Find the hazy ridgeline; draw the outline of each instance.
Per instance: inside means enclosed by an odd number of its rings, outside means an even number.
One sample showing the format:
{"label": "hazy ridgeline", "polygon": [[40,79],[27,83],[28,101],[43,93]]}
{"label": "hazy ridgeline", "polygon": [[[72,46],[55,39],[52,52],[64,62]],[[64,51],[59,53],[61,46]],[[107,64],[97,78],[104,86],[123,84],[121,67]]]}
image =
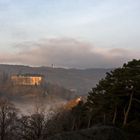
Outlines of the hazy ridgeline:
{"label": "hazy ridgeline", "polygon": [[[86,96],[89,90],[96,85],[100,78],[103,78],[105,74],[110,69],[87,69],[83,70],[73,69],[55,68],[47,67],[30,67],[26,66],[10,65],[0,65],[0,97],[2,97],[6,98],[14,103],[22,111],[27,113],[32,111],[34,105],[36,101],[36,99],[39,99],[43,101],[47,109],[53,108],[54,107],[58,105],[56,104],[62,104],[80,95],[85,96]],[[36,74],[41,74],[45,76],[45,81],[44,85],[38,86],[16,86],[12,85],[10,77],[15,74],[27,74],[25,73]]]}
{"label": "hazy ridgeline", "polygon": [[[56,105],[54,104],[60,104],[67,101],[77,97],[78,95],[86,96],[89,90],[96,85],[100,78],[104,77],[106,72],[110,70],[111,69],[84,69],[86,70],[74,69],[55,68],[47,67],[34,67],[15,65],[2,65],[1,63],[0,68],[0,97],[3,97],[8,99],[9,100],[14,102],[20,109],[21,110],[25,112],[30,112],[32,109],[34,105],[36,98],[42,98],[44,101],[48,109],[49,108]],[[11,76],[17,74],[41,74],[45,76],[45,84],[42,86],[36,86],[38,87],[32,86],[16,86],[12,85],[11,80]]]}
{"label": "hazy ridgeline", "polygon": [[100,79],[104,77],[106,72],[110,71],[112,69],[102,69],[104,68],[98,69],[69,69],[61,68],[43,67],[32,67],[20,65],[2,65],[1,63],[0,68],[0,75],[5,75],[4,80],[6,77],[6,75],[9,76],[13,74],[24,74],[28,73],[33,74],[41,74],[45,76],[45,79],[47,83],[49,83],[60,86],[73,91],[77,93],[76,94],[80,95],[84,95],[88,93],[89,90],[97,84]]}

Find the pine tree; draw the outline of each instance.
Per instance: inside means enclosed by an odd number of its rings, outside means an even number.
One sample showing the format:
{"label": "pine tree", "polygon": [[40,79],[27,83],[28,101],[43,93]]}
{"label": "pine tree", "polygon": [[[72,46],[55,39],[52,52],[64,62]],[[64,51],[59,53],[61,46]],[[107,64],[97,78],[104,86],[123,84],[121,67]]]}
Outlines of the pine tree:
{"label": "pine tree", "polygon": [[90,93],[89,91],[89,93],[86,105],[90,114],[91,114],[92,118],[94,122],[101,122],[105,124],[108,123],[112,123],[112,124],[124,127],[130,123],[135,120],[139,122],[140,114],[140,60],[134,60],[132,61],[131,61],[126,64],[124,64],[122,68],[118,68],[108,73],[107,73],[105,78],[99,81],[95,88],[94,87]]}

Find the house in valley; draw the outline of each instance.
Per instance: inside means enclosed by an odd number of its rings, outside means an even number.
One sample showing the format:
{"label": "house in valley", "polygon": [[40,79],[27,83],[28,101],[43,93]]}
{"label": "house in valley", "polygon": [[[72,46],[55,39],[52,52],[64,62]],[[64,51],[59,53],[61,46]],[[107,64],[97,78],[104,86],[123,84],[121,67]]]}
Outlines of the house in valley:
{"label": "house in valley", "polygon": [[44,80],[44,76],[39,74],[20,74],[22,75],[18,74],[20,75],[12,75],[11,77],[11,81],[13,84],[14,85],[23,85],[28,86],[41,85],[42,84]]}

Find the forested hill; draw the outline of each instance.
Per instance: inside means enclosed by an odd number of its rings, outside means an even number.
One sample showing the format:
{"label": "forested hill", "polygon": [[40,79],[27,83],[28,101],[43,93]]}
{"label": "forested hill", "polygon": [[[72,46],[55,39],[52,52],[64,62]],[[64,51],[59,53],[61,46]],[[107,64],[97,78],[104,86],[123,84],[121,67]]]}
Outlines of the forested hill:
{"label": "forested hill", "polygon": [[0,64],[0,74],[9,74],[7,75],[16,74],[22,74],[26,73],[37,74],[43,74],[45,77],[47,82],[54,84],[56,84],[62,86],[78,93],[79,94],[86,94],[90,89],[96,85],[100,79],[104,77],[106,72],[110,71],[112,69],[106,69],[98,68],[100,69],[95,68],[91,69],[69,69],[61,68],[43,67],[32,67],[21,65],[12,65]]}

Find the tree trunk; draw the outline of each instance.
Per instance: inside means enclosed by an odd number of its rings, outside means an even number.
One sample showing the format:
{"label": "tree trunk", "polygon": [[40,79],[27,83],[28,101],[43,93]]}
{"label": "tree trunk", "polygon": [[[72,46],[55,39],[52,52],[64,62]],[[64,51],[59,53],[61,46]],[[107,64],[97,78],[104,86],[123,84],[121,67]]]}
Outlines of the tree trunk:
{"label": "tree trunk", "polygon": [[1,113],[2,114],[1,127],[1,140],[4,140],[5,134],[5,113],[3,107]]}
{"label": "tree trunk", "polygon": [[75,118],[73,118],[72,126],[71,130],[73,131],[75,128]]}
{"label": "tree trunk", "polygon": [[126,111],[124,111],[124,115],[123,128],[125,126],[127,122],[128,116],[131,106],[133,97],[133,93],[131,93],[130,96],[129,103]]}
{"label": "tree trunk", "polygon": [[115,107],[115,109],[112,122],[113,124],[114,125],[116,121],[117,111],[117,107]]}
{"label": "tree trunk", "polygon": [[103,123],[105,126],[106,122],[106,114],[104,112],[103,119]]}
{"label": "tree trunk", "polygon": [[91,116],[89,116],[87,128],[90,128],[91,120]]}

